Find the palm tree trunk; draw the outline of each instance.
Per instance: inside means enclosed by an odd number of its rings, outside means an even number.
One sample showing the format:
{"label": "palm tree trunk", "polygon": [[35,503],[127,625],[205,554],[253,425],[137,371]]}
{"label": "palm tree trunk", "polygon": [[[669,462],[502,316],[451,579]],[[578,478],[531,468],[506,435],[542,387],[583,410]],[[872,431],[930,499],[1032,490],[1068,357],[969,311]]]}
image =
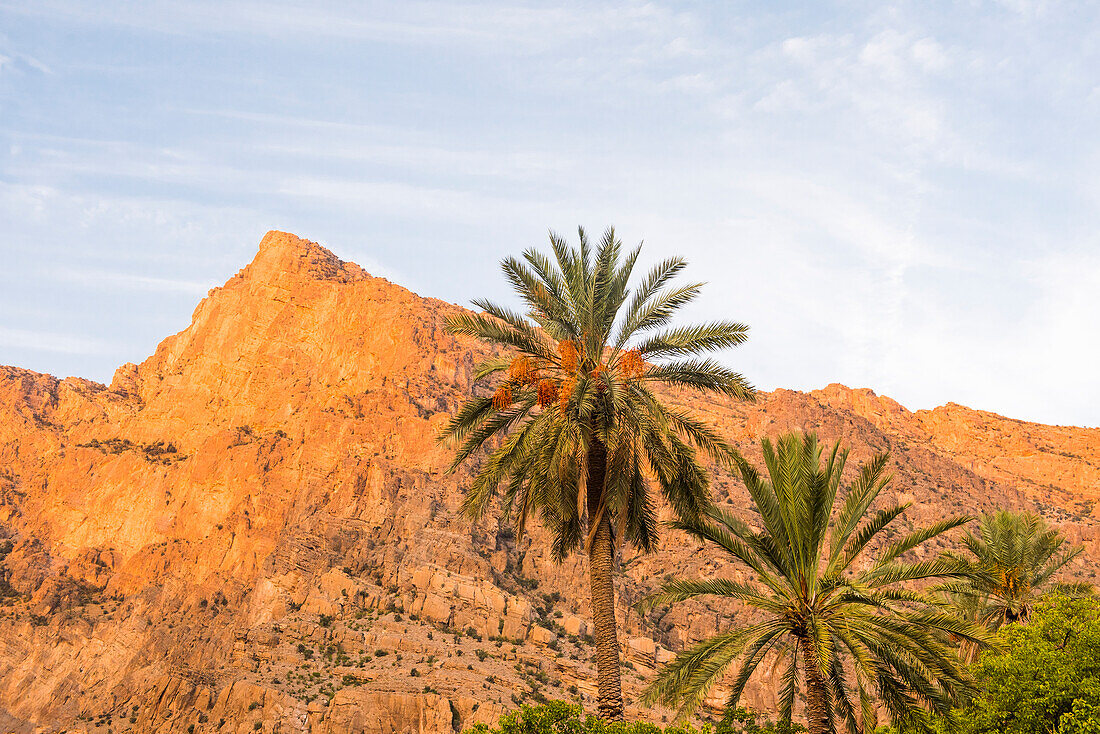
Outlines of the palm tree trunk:
{"label": "palm tree trunk", "polygon": [[832,734],[833,730],[831,717],[829,715],[829,695],[825,680],[821,673],[816,649],[811,640],[801,639],[798,643],[802,653],[806,688],[806,714],[808,734]]}
{"label": "palm tree trunk", "polygon": [[[606,721],[623,721],[623,702],[621,690],[621,677],[613,579],[613,548],[610,520],[605,511],[598,522],[589,552],[590,593],[596,650],[598,681],[598,711],[600,718]],[[587,506],[590,523],[596,518],[606,476],[606,448],[598,441],[594,441],[588,453]]]}

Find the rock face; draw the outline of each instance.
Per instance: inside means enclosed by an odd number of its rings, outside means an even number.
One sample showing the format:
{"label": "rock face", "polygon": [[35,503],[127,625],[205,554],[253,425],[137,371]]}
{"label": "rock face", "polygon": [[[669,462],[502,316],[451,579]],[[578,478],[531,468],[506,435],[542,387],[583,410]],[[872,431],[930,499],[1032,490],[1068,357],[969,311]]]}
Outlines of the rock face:
{"label": "rock face", "polygon": [[[441,319],[459,307],[418,296],[291,234],[270,232],[252,263],[197,306],[190,328],[166,339],[145,363],[120,367],[110,386],[0,366],[0,730],[17,732],[456,732],[537,696],[588,699],[596,689],[587,636],[586,576],[581,562],[552,563],[538,528],[521,541],[494,516],[474,525],[457,515],[470,467],[447,475],[448,452],[434,441],[440,425],[470,391],[471,370],[486,348],[446,334]],[[757,437],[797,427],[846,441],[857,461],[889,448],[896,477],[889,498],[914,502],[908,516],[915,521],[1006,507],[1038,509],[1088,550],[1071,575],[1093,581],[1100,549],[1095,501],[1100,497],[1100,431],[1024,423],[954,405],[913,413],[873,392],[834,385],[808,394],[779,389],[750,406],[672,395],[735,439],[753,459]],[[668,535],[658,553],[640,558],[626,550],[618,584],[627,698],[632,700],[671,652],[721,626],[730,610],[695,603],[643,618],[631,606],[669,574],[729,573],[719,561],[682,537]],[[746,494],[729,476],[717,475],[716,499],[744,509]],[[768,708],[775,688],[765,679],[749,692],[749,704]],[[659,720],[669,712],[647,708],[631,715]]]}

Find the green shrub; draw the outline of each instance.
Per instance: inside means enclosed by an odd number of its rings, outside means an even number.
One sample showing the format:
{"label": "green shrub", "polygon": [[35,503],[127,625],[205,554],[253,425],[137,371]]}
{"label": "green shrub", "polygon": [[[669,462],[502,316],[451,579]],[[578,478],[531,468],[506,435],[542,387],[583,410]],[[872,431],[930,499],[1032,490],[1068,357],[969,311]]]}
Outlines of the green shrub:
{"label": "green shrub", "polygon": [[580,705],[555,700],[536,705],[527,705],[500,717],[496,729],[484,724],[477,724],[465,731],[469,734],[795,734],[806,730],[799,725],[787,726],[770,722],[759,724],[756,715],[741,708],[729,711],[718,727],[704,726],[702,732],[689,725],[674,725],[664,729],[656,725],[644,722],[616,723],[609,724],[592,715],[586,715]]}

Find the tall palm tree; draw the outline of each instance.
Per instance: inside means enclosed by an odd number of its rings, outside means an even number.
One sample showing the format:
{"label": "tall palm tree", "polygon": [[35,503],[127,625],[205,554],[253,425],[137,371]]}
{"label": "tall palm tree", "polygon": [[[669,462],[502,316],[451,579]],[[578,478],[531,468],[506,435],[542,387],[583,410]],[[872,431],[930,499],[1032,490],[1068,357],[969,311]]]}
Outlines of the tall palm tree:
{"label": "tall palm tree", "polygon": [[715,507],[704,518],[677,521],[674,526],[721,549],[756,578],[751,583],[719,578],[699,581],[673,580],[646,602],[650,607],[707,594],[737,600],[751,609],[751,622],[741,623],[682,652],[661,671],[647,693],[647,700],[681,707],[681,716],[693,710],[736,662],[728,706],[735,707],[746,684],[764,659],[773,659],[783,670],[780,698],[780,718],[789,723],[800,684],[804,687],[805,713],[810,734],[834,731],[837,716],[852,733],[874,730],[876,698],[896,722],[917,714],[923,707],[944,713],[971,688],[947,635],[982,643],[988,638],[981,627],[958,619],[935,605],[936,600],[912,587],[913,583],[965,574],[964,564],[945,559],[906,563],[903,554],[968,521],[967,517],[950,518],[898,536],[891,542],[879,539],[909,505],[894,505],[873,512],[869,509],[891,478],[885,471],[888,456],[882,453],[860,468],[854,480],[840,492],[847,453],[834,444],[823,467],[817,436],[792,433],[761,442],[767,477],[739,456],[735,463],[755,505],[759,528]]}
{"label": "tall palm tree", "polygon": [[496,392],[468,399],[446,427],[441,437],[458,445],[452,469],[482,449],[489,453],[465,496],[463,510],[475,520],[487,511],[500,488],[503,513],[515,515],[520,534],[533,513],[552,534],[552,555],[559,561],[582,546],[588,555],[590,590],[597,656],[599,714],[610,721],[623,718],[613,576],[614,548],[625,540],[648,552],[657,542],[657,507],[648,476],[652,476],[665,499],[680,516],[690,517],[710,506],[708,476],[699,462],[697,448],[713,458],[727,458],[730,448],[716,432],[681,408],[668,405],[653,391],[657,385],[713,393],[743,400],[753,399],[753,389],[742,376],[699,354],[744,343],[748,329],[741,323],[718,321],[695,326],[669,327],[676,311],[696,297],[702,284],[666,287],[686,265],[679,257],[659,263],[631,290],[629,280],[640,249],[622,255],[622,244],[609,228],[594,252],[582,228],[577,248],[551,232],[553,259],[534,249],[502,262],[502,270],[528,309],[524,315],[484,300],[473,301],[485,313],[464,313],[449,319],[450,330],[507,348],[507,354],[478,366],[476,380],[495,379]]}
{"label": "tall palm tree", "polygon": [[968,532],[961,541],[968,554],[948,552],[943,557],[971,565],[972,573],[965,579],[943,585],[938,589],[957,606],[962,613],[994,631],[1007,623],[1027,620],[1034,605],[1043,594],[1055,590],[1073,594],[1088,593],[1092,587],[1082,583],[1059,584],[1054,581],[1054,576],[1084,550],[1081,546],[1066,547],[1066,540],[1059,531],[1051,527],[1037,514],[1003,510],[981,518],[977,535]]}

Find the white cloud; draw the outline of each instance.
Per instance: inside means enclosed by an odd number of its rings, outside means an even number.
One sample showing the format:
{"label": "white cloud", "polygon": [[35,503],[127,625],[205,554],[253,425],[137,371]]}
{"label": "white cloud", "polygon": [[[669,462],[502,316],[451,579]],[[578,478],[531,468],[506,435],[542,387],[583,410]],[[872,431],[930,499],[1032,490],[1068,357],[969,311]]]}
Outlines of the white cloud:
{"label": "white cloud", "polygon": [[84,355],[101,354],[109,351],[111,346],[97,339],[81,335],[26,330],[0,326],[0,347],[22,350]]}
{"label": "white cloud", "polygon": [[[710,284],[697,315],[742,318],[753,326],[753,340],[728,358],[761,385],[812,388],[834,381],[869,386],[919,408],[953,400],[1024,417],[1096,423],[1095,344],[1080,336],[1096,320],[1098,263],[1080,254],[1097,247],[1080,233],[1096,232],[1100,150],[1088,133],[1098,124],[1094,12],[1018,1],[1013,12],[975,3],[950,6],[892,3],[864,13],[838,6],[823,14],[790,8],[696,6],[693,14],[661,1],[547,6],[500,3],[308,4],[207,1],[87,4],[46,0],[6,6],[81,42],[79,58],[67,47],[20,43],[59,72],[48,84],[26,85],[0,140],[13,155],[0,163],[0,246],[22,274],[57,267],[21,253],[39,247],[71,271],[61,277],[101,290],[100,309],[116,290],[139,310],[185,324],[190,298],[246,263],[266,228],[290,229],[419,292],[460,301],[507,291],[492,265],[499,256],[544,243],[544,228],[613,223],[649,244],[645,256],[684,252]],[[97,56],[95,40],[121,32],[139,43]],[[94,140],[95,121],[114,116],[113,140]],[[173,48],[171,72],[148,53],[161,45]],[[150,329],[141,338],[150,345],[165,332]],[[47,136],[32,120],[51,119]],[[86,87],[91,69],[103,89]]]}
{"label": "white cloud", "polygon": [[47,277],[94,288],[127,289],[160,292],[176,292],[204,298],[208,290],[222,283],[206,283],[188,280],[145,276],[129,273],[89,270],[64,269],[48,270]]}
{"label": "white cloud", "polygon": [[709,75],[702,73],[677,75],[660,83],[660,88],[680,92],[696,94],[704,94],[712,92],[716,89],[717,84]]}
{"label": "white cloud", "polygon": [[1056,3],[1046,0],[995,0],[996,4],[1001,6],[1013,13],[1030,18],[1040,17],[1046,15],[1053,7]]}
{"label": "white cloud", "polygon": [[119,176],[163,184],[176,183],[237,192],[280,193],[281,186],[272,182],[288,170],[316,171],[329,164],[368,164],[388,168],[392,178],[404,179],[427,175],[467,179],[479,186],[486,181],[506,182],[535,181],[546,176],[565,177],[577,170],[579,164],[571,157],[547,150],[453,147],[430,143],[414,131],[392,127],[351,125],[322,119],[253,114],[234,111],[186,110],[194,114],[259,122],[261,126],[251,130],[249,144],[236,161],[188,149],[148,145],[122,140],[103,140],[39,134],[19,134],[21,144],[12,146],[13,155],[27,153],[21,161],[12,161],[8,172],[19,176],[50,176],[57,181],[70,181],[75,177]]}
{"label": "white cloud", "polygon": [[307,176],[282,179],[277,188],[278,194],[291,198],[306,197],[323,201],[326,206],[354,207],[363,212],[469,223],[477,223],[493,217],[506,216],[514,219],[523,216],[524,211],[530,212],[538,205],[532,202],[525,203],[514,196],[494,196],[458,188],[444,188],[381,180],[375,181],[344,177],[326,177]]}
{"label": "white cloud", "polygon": [[635,2],[602,7],[581,5],[553,7],[452,2],[407,2],[394,5],[385,3],[350,6],[328,2],[266,2],[206,0],[183,2],[154,1],[141,3],[105,2],[92,6],[67,0],[40,0],[34,3],[3,3],[0,7],[10,12],[84,24],[116,26],[168,34],[225,36],[232,34],[286,38],[346,38],[382,42],[477,47],[482,53],[517,52],[525,54],[544,53],[568,42],[612,34],[641,33],[670,38],[663,45],[678,53],[691,48],[690,41],[674,33],[691,25],[691,15],[667,10],[655,3]]}
{"label": "white cloud", "polygon": [[33,72],[50,75],[54,73],[50,67],[35,57],[14,49],[11,43],[1,31],[0,33],[0,74],[9,73],[20,73]]}
{"label": "white cloud", "polygon": [[939,144],[946,132],[945,103],[929,86],[928,76],[942,72],[949,67],[949,56],[938,42],[929,37],[916,38],[911,34],[887,27],[862,40],[850,33],[787,38],[780,45],[781,52],[793,65],[791,76],[775,81],[758,102],[757,109],[769,112],[821,112],[828,109],[849,111],[849,125],[868,129],[881,138],[928,146]]}
{"label": "white cloud", "polygon": [[913,58],[925,71],[938,73],[947,70],[951,63],[950,57],[939,43],[930,38],[922,38],[913,43],[909,50]]}

